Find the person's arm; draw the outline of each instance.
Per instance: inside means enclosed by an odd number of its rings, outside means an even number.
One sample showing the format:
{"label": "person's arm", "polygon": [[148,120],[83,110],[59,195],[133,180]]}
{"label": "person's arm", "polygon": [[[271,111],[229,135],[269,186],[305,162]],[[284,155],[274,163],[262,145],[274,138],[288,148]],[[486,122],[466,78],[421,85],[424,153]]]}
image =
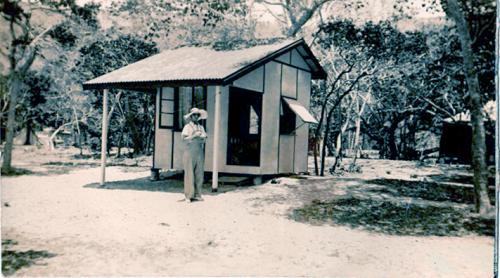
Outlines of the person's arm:
{"label": "person's arm", "polygon": [[182,136],[183,140],[188,141],[188,142],[192,140],[194,136],[193,130],[191,126],[192,125],[186,124],[188,125],[185,125],[182,131]]}

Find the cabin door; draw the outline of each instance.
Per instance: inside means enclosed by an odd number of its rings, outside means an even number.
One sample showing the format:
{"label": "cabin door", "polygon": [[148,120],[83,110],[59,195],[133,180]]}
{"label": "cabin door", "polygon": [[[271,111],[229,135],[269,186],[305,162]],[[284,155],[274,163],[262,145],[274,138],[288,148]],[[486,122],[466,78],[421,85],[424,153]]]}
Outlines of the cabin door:
{"label": "cabin door", "polygon": [[235,87],[230,87],[229,92],[228,136],[227,153],[227,165],[260,166],[260,161],[261,124],[262,112],[262,93],[251,91]]}

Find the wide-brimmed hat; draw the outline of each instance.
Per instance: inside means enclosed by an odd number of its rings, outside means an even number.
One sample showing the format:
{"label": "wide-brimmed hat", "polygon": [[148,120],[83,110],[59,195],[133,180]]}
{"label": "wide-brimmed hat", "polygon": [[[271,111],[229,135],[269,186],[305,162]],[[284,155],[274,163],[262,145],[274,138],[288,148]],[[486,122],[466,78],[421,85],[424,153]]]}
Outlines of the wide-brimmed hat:
{"label": "wide-brimmed hat", "polygon": [[207,117],[207,112],[205,110],[196,108],[192,108],[188,114],[184,115],[184,119],[188,119],[194,114],[199,114],[199,119],[206,119]]}

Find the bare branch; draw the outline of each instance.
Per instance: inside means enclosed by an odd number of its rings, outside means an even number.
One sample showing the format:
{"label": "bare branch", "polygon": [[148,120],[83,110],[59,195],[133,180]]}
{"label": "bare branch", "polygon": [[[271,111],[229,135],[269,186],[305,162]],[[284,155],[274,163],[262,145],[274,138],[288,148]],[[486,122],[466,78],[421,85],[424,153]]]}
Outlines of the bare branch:
{"label": "bare branch", "polygon": [[454,115],[446,110],[442,108],[427,98],[419,96],[418,97],[418,98],[426,102],[435,108],[449,116],[453,117]]}
{"label": "bare branch", "polygon": [[30,47],[34,47],[40,39],[41,39],[46,35],[57,25],[55,24],[47,28],[39,34],[31,41],[29,45]]}
{"label": "bare branch", "polygon": [[287,25],[287,21],[281,18],[272,11],[270,9],[268,6],[264,6],[265,8],[271,16],[272,16],[277,20],[283,24]]}
{"label": "bare branch", "polygon": [[281,2],[279,1],[273,2],[266,0],[257,0],[254,2],[259,3],[263,3],[269,5],[276,6],[280,6],[285,7],[285,5]]}

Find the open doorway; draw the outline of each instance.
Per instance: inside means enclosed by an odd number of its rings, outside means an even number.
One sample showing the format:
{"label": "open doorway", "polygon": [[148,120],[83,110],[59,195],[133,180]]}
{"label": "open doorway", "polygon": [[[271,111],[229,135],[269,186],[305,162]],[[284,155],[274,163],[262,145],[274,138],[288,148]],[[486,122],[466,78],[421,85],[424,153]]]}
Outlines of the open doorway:
{"label": "open doorway", "polygon": [[229,110],[227,156],[227,165],[260,166],[260,161],[261,124],[262,112],[262,95],[261,93],[230,86],[229,93]]}

